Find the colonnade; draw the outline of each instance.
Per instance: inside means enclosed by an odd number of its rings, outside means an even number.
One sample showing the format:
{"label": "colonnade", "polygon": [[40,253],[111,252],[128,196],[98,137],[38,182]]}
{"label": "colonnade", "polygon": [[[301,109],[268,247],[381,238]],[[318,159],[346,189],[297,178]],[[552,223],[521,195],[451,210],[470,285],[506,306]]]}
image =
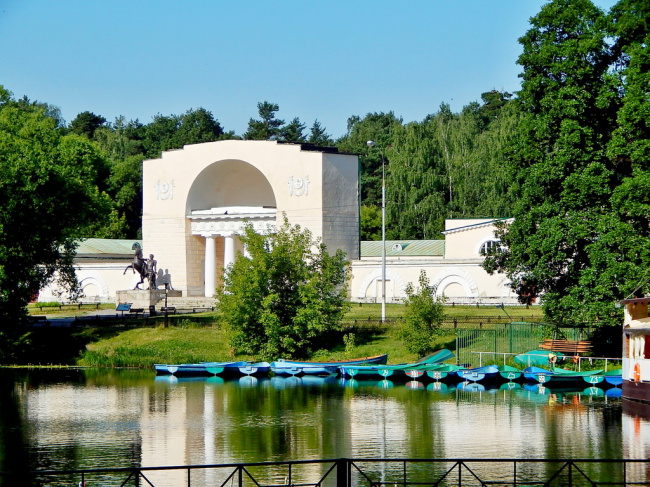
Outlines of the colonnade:
{"label": "colonnade", "polygon": [[205,286],[204,295],[211,298],[215,293],[217,282],[217,271],[216,267],[217,263],[216,254],[216,237],[224,237],[224,244],[223,267],[226,268],[235,261],[235,232],[220,232],[218,233],[211,233],[202,235],[205,239],[204,273],[205,279]]}

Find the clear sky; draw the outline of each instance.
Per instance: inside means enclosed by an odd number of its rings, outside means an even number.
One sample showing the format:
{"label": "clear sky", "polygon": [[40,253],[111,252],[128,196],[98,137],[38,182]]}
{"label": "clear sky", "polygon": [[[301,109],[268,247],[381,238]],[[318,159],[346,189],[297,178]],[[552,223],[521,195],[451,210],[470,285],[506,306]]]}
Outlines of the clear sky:
{"label": "clear sky", "polygon": [[[488,90],[518,91],[520,66],[515,63],[522,49],[517,40],[529,27],[528,21],[545,3],[540,0],[416,0],[406,1],[212,0],[0,0],[0,83],[17,97],[26,97],[58,106],[68,123],[86,109],[111,121],[121,115],[147,124],[155,114],[181,114],[191,108],[205,107],[226,129],[242,135],[251,117],[257,118],[257,103],[265,100],[279,105],[278,118],[288,121],[297,116],[309,129],[316,118],[334,139],[345,134],[348,116],[392,111],[406,122],[421,120],[445,102],[456,112]],[[596,3],[607,9],[615,2],[603,0]]]}

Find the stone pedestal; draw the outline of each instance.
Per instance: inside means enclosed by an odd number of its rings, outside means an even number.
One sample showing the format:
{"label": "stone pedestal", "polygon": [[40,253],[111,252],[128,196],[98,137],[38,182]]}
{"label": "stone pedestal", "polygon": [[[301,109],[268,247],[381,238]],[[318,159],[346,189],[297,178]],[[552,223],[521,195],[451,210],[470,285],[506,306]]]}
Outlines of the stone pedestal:
{"label": "stone pedestal", "polygon": [[[148,310],[150,306],[154,306],[160,302],[165,300],[166,290],[155,289],[157,290],[124,290],[116,292],[117,303],[130,303],[134,309],[140,308]],[[182,291],[176,290],[167,290],[167,297],[182,297]]]}

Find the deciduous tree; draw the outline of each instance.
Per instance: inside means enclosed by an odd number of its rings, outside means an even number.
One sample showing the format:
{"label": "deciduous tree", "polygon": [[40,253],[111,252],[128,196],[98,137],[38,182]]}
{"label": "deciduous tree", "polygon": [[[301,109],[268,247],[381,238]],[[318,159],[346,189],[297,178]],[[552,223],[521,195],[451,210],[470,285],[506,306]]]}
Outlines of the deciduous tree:
{"label": "deciduous tree", "polygon": [[341,249],[330,255],[323,243],[313,239],[311,232],[298,226],[291,226],[285,218],[284,224],[274,232],[264,235],[256,234],[249,225],[241,238],[248,251],[249,257],[239,253],[233,265],[226,270],[224,281],[218,290],[219,310],[230,335],[231,343],[236,352],[249,354],[268,359],[285,356],[296,357],[307,357],[333,339],[333,333],[338,330],[338,324],[346,309],[346,283],[348,272],[348,263]]}

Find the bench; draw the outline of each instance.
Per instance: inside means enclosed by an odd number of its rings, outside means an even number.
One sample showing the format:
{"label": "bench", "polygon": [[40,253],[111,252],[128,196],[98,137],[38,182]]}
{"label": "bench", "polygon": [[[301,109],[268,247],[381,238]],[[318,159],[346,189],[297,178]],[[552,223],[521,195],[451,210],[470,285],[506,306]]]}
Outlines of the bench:
{"label": "bench", "polygon": [[166,313],[176,314],[176,307],[172,306],[168,306],[166,307],[161,307],[161,312]]}
{"label": "bench", "polygon": [[545,339],[539,346],[540,349],[576,355],[583,354],[590,352],[592,347],[591,341],[579,341],[563,340]]}
{"label": "bench", "polygon": [[31,324],[39,323],[43,323],[47,324],[48,322],[47,318],[46,316],[34,315],[30,315],[28,318],[28,322]]}
{"label": "bench", "polygon": [[130,314],[135,314],[136,319],[138,316],[138,314],[143,314],[144,312],[144,308],[130,308],[129,311]]}

